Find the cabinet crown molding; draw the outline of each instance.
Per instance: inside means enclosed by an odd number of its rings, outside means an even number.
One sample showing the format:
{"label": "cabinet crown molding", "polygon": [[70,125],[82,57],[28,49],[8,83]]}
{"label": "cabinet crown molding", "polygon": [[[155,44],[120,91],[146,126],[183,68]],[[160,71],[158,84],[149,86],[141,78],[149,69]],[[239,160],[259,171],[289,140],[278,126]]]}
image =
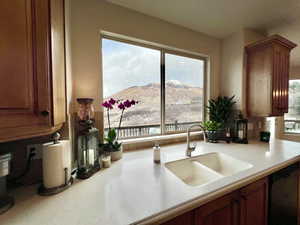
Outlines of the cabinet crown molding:
{"label": "cabinet crown molding", "polygon": [[252,51],[258,48],[266,47],[266,46],[274,44],[278,44],[287,48],[290,50],[296,47],[298,45],[291,41],[277,34],[276,34],[268,37],[259,41],[246,45],[245,48],[247,52]]}

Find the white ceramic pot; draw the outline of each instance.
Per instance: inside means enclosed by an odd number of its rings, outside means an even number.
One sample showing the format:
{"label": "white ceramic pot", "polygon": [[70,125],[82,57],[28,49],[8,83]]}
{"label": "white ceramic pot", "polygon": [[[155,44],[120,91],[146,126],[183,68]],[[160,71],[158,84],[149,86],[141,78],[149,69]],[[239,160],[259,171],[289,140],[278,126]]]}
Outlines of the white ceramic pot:
{"label": "white ceramic pot", "polygon": [[116,161],[122,158],[123,153],[123,149],[122,144],[119,151],[115,151],[111,152],[111,161]]}

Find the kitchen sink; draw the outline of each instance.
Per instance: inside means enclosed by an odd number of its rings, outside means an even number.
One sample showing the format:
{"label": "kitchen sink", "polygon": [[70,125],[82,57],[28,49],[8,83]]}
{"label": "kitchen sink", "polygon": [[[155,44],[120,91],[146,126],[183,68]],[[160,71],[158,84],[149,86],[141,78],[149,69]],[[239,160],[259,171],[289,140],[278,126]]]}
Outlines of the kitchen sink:
{"label": "kitchen sink", "polygon": [[224,176],[210,169],[198,162],[193,160],[192,158],[187,158],[189,159],[185,159],[166,163],[166,167],[185,183],[192,186],[196,186],[204,184],[218,179]]}
{"label": "kitchen sink", "polygon": [[246,162],[239,160],[227,155],[222,153],[213,152],[189,158],[170,162],[166,163],[165,166],[175,175],[185,183],[192,186],[197,186],[201,185],[220,179],[224,177],[233,175],[241,171],[248,169],[252,167],[252,165]]}
{"label": "kitchen sink", "polygon": [[224,176],[229,176],[237,173],[244,170],[248,169],[252,167],[252,165],[248,163],[234,158],[228,155],[221,153],[214,152],[206,154],[205,154],[194,158],[192,159]]}

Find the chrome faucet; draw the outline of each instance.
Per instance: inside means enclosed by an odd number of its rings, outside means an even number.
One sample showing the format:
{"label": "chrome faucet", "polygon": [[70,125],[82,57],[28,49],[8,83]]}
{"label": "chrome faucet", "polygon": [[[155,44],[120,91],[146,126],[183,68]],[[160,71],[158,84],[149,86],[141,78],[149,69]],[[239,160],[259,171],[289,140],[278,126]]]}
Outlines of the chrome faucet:
{"label": "chrome faucet", "polygon": [[[186,155],[187,157],[191,157],[191,153],[196,149],[197,144],[195,142],[192,147],[191,145],[190,147],[190,133],[192,128],[196,127],[200,127],[202,131],[204,132],[204,130],[203,126],[202,126],[199,124],[194,124],[187,128],[187,144]],[[204,142],[206,138],[204,133],[203,134],[204,140]]]}

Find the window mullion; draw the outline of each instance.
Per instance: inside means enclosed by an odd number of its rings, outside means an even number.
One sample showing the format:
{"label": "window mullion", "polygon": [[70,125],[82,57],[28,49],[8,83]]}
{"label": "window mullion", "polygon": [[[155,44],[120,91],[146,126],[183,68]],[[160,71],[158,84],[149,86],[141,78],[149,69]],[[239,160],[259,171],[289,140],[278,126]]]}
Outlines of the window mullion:
{"label": "window mullion", "polygon": [[161,92],[161,102],[160,106],[161,116],[161,134],[165,134],[166,133],[165,120],[165,54],[164,50],[161,50],[161,68],[160,72],[161,82],[160,88],[161,88],[160,94]]}
{"label": "window mullion", "polygon": [[203,100],[202,105],[203,109],[202,114],[202,122],[209,120],[208,115],[206,108],[206,107],[208,103],[209,96],[208,93],[210,93],[210,85],[209,87],[210,82],[208,82],[208,73],[209,67],[208,69],[209,64],[208,64],[207,60],[204,60],[204,68],[203,85]]}

